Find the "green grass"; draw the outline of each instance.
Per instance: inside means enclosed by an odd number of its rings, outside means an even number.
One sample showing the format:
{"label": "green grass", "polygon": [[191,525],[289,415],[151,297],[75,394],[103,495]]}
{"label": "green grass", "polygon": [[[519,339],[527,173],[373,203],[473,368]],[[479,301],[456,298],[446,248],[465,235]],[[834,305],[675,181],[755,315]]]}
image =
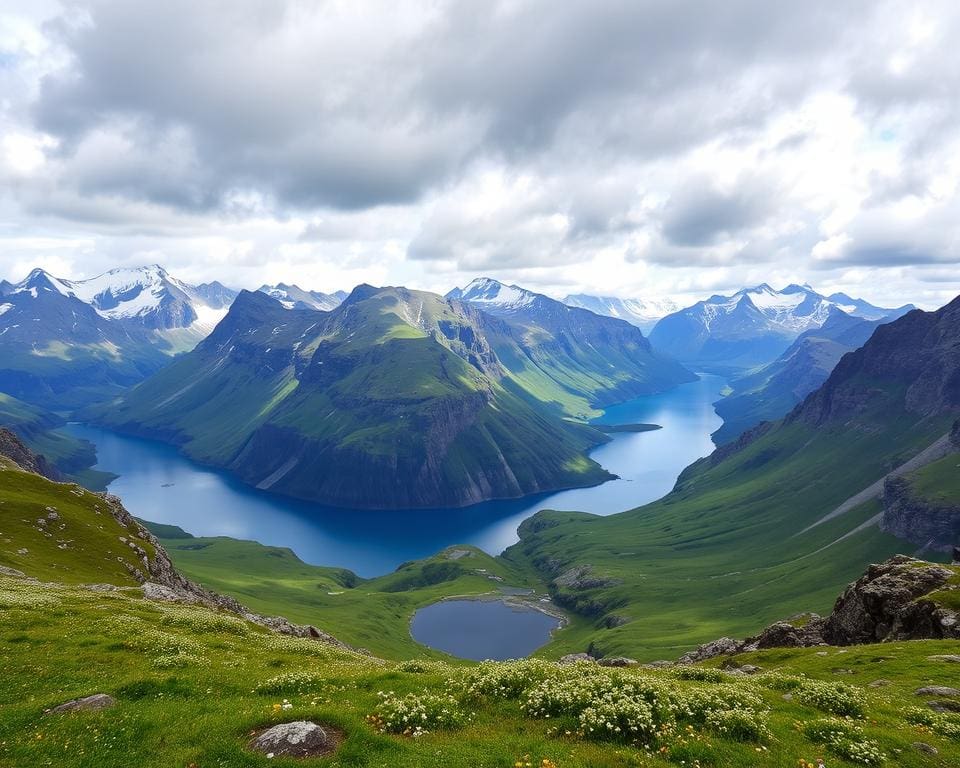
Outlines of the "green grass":
{"label": "green grass", "polygon": [[451,547],[433,557],[403,565],[396,572],[365,581],[347,570],[306,565],[289,549],[226,538],[193,538],[174,526],[158,526],[148,522],[179,570],[207,587],[232,596],[259,613],[284,615],[295,621],[317,625],[355,647],[363,647],[386,658],[400,659],[420,655],[440,658],[445,655],[417,644],[409,634],[409,623],[415,610],[447,596],[496,594],[500,585],[525,588],[539,586],[513,571],[509,565],[473,547]]}
{"label": "green grass", "polygon": [[[638,669],[610,672],[595,666],[570,667],[448,664],[406,640],[404,618],[413,604],[453,591],[489,591],[492,574],[512,584],[536,584],[504,563],[468,547],[404,566],[388,576],[362,582],[346,571],[306,566],[286,550],[224,539],[194,539],[172,526],[154,526],[177,560],[268,614],[300,604],[305,618],[349,641],[371,630],[386,651],[415,662],[386,661],[315,641],[285,638],[229,614],[201,608],[145,601],[124,564],[136,565],[121,537],[141,543],[150,558],[155,554],[134,525],[122,526],[103,508],[103,499],[75,486],[52,483],[0,460],[0,563],[40,580],[0,576],[0,766],[126,767],[308,765],[365,768],[497,768],[526,764],[576,768],[699,766],[792,768],[825,752],[805,735],[808,725],[827,716],[801,696],[783,697],[783,685],[844,684],[854,699],[863,701],[864,719],[855,726],[900,768],[955,765],[960,758],[960,740],[908,722],[908,706],[927,706],[913,691],[925,685],[957,685],[955,666],[932,657],[957,652],[957,641],[924,641],[844,648],[774,649],[737,658],[789,677],[730,678],[707,671],[679,678],[675,671]],[[652,749],[582,733],[576,713],[598,701],[598,696],[577,694],[575,709],[546,718],[520,706],[543,674],[574,690],[597,685],[614,692],[636,683],[648,687],[660,701],[712,702],[752,712],[767,732],[739,740],[679,711],[677,724],[645,739]],[[251,732],[274,723],[308,718],[340,729],[345,739],[334,756],[301,762],[267,758],[245,748]],[[448,728],[428,724],[428,734],[415,738],[381,733],[368,718],[384,711],[378,692],[453,697],[442,705],[464,714],[462,724]],[[97,713],[46,714],[61,702],[100,692],[116,697],[117,706]],[[503,697],[470,693],[479,680],[501,681],[509,673],[520,685]],[[920,740],[936,747],[936,759],[911,746]],[[386,619],[393,598],[406,601],[393,619]],[[57,509],[57,518],[37,527],[35,519]],[[828,753],[828,766],[855,765]],[[85,588],[90,583],[118,585],[112,590]],[[66,526],[45,537],[51,521]],[[343,598],[337,609],[327,612],[327,601]],[[881,688],[869,685],[880,678],[890,682]]]}
{"label": "green grass", "polygon": [[[521,527],[521,542],[504,553],[509,562],[546,580],[573,566],[590,565],[611,584],[577,592],[562,588],[554,591],[554,598],[578,616],[545,652],[581,651],[592,646],[601,653],[630,655],[641,659],[672,658],[691,647],[723,635],[746,637],[773,621],[803,611],[828,612],[841,588],[861,574],[865,566],[900,552],[913,553],[916,548],[872,527],[844,536],[880,512],[879,502],[871,502],[805,532],[808,526],[948,430],[948,419],[917,423],[910,415],[880,411],[862,417],[877,424],[870,429],[810,428],[799,423],[782,426],[723,462],[703,460],[683,473],[675,490],[662,500],[630,512],[606,517],[577,513],[542,512]],[[610,615],[628,622],[608,629]]]}
{"label": "green grass", "polygon": [[[275,636],[242,621],[210,611],[146,602],[135,589],[107,593],[0,578],[0,647],[5,669],[0,679],[0,766],[122,767],[311,765],[365,768],[506,768],[518,762],[539,765],[545,758],[560,768],[614,768],[681,765],[695,754],[704,766],[793,768],[825,751],[804,736],[802,725],[826,716],[821,710],[789,700],[753,678],[718,683],[678,680],[670,671],[626,670],[621,678],[648,682],[686,696],[736,696],[741,690],[760,697],[771,735],[759,744],[725,738],[700,725],[657,740],[667,751],[663,757],[629,745],[562,735],[577,722],[569,717],[542,719],[525,715],[515,698],[468,697],[463,681],[468,668],[439,665],[415,667],[385,663],[317,643]],[[850,682],[867,700],[863,737],[877,741],[891,763],[904,768],[955,765],[960,758],[960,743],[906,722],[904,707],[924,702],[912,693],[918,686],[944,681],[949,666],[927,657],[956,651],[956,643],[930,641],[854,648],[817,657],[815,649],[768,651],[743,658],[768,670],[804,675],[814,680]],[[417,739],[378,733],[365,718],[380,710],[378,692],[443,694],[449,689],[471,719],[456,729],[437,728]],[[269,758],[246,750],[249,735],[258,728],[296,719],[309,719],[338,727],[346,738],[332,757],[303,761]],[[97,713],[44,714],[44,709],[96,691],[116,697],[117,706]],[[910,745],[924,740],[940,751],[934,759]],[[587,680],[605,673],[593,667],[566,673]],[[301,683],[284,688],[282,676],[300,675]],[[828,766],[853,765],[827,753]],[[881,677],[892,685],[873,689],[866,684]],[[839,667],[855,670],[840,679],[832,670]]]}
{"label": "green grass", "polygon": [[950,503],[960,506],[960,452],[955,452],[910,474],[908,479],[914,492],[930,501]]}
{"label": "green grass", "polygon": [[121,538],[136,544],[152,556],[153,546],[139,537],[137,526],[123,527],[117,523],[101,497],[76,485],[52,483],[39,476],[22,471],[7,459],[0,457],[0,564],[22,571],[35,578],[71,584],[105,581],[116,584],[136,584],[128,567],[143,569],[137,556]]}

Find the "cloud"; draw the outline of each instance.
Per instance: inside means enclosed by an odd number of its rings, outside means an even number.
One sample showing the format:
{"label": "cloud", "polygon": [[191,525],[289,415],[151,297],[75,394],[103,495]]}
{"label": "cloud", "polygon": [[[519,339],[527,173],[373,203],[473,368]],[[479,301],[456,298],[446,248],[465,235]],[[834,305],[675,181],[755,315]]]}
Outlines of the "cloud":
{"label": "cloud", "polygon": [[801,5],[742,0],[711,4],[690,0],[493,0],[412,0],[345,3],[332,0],[214,0],[210,2],[125,0],[10,1],[0,13],[0,214],[0,268],[45,253],[23,243],[60,242],[48,256],[81,272],[149,256],[189,275],[232,280],[231,257],[252,283],[274,282],[273,274],[328,283],[355,278],[443,289],[480,271],[501,271],[544,288],[607,286],[605,292],[686,293],[776,278],[881,281],[885,273],[929,297],[929,281],[908,274],[958,263],[955,218],[960,209],[960,8],[948,0],[812,0]]}

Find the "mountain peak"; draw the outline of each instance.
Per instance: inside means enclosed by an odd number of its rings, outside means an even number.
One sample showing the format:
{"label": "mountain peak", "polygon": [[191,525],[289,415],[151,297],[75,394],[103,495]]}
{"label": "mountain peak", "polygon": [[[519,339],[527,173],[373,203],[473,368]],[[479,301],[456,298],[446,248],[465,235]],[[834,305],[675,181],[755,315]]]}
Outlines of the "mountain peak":
{"label": "mountain peak", "polygon": [[478,277],[473,280],[463,289],[456,288],[445,296],[449,299],[456,299],[507,312],[514,311],[527,307],[542,297],[538,294],[515,285],[507,285],[495,279],[487,277]]}

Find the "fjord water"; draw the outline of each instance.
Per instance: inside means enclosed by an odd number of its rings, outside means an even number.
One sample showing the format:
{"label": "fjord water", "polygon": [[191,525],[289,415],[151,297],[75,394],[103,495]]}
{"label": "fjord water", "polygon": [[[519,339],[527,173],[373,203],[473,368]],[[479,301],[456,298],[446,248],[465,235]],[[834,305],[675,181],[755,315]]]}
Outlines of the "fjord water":
{"label": "fjord water", "polygon": [[530,607],[512,604],[499,600],[479,600],[461,599],[440,601],[417,611],[411,623],[411,634],[414,639],[425,645],[461,658],[479,661],[516,659],[526,657],[550,640],[551,632],[561,624],[557,618]]}
{"label": "fjord water", "polygon": [[663,427],[656,431],[615,433],[611,441],[593,450],[592,457],[620,479],[592,487],[450,509],[377,511],[336,508],[270,495],[240,483],[225,472],[200,466],[163,443],[124,436],[91,426],[72,424],[65,428],[71,434],[97,445],[98,469],[119,475],[108,487],[136,517],[150,521],[177,525],[196,536],[225,536],[292,548],[305,562],[348,568],[362,576],[376,576],[393,570],[403,562],[428,556],[452,544],[473,544],[495,555],[517,541],[517,526],[540,509],[577,510],[608,516],[655,500],[669,492],[682,468],[713,450],[710,434],[722,424],[713,407],[725,382],[717,376],[703,375],[701,379],[658,395],[644,397],[608,408],[599,422],[606,424],[656,423]]}

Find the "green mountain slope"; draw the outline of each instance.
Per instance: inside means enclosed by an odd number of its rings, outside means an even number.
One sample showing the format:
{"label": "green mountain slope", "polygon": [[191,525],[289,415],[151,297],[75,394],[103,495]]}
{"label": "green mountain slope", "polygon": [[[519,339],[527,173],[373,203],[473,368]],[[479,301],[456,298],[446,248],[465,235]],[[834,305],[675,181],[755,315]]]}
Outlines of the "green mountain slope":
{"label": "green mountain slope", "polygon": [[[528,765],[544,768],[664,768],[669,765],[793,768],[826,751],[830,765],[882,765],[887,758],[906,768],[954,765],[960,758],[960,717],[948,709],[952,696],[924,692],[929,686],[953,682],[956,641],[893,642],[879,645],[764,650],[702,665],[655,669],[530,661],[472,665],[416,657],[397,664],[359,653],[330,640],[282,635],[227,609],[149,599],[137,585],[146,566],[167,557],[137,524],[107,510],[108,498],[29,474],[0,458],[0,750],[0,765],[116,768],[219,765],[230,766],[307,765],[420,768]],[[250,749],[254,736],[274,725],[305,720],[323,725],[334,736],[326,753],[302,761]],[[429,560],[378,581],[381,592],[399,594],[430,580]],[[109,697],[105,708],[56,712],[55,707],[96,693]],[[162,531],[174,541],[199,543],[168,528]],[[236,570],[235,549],[219,560]],[[744,675],[745,663],[761,667],[762,674]],[[327,568],[322,579],[345,577]],[[257,573],[236,577],[253,583]]]}
{"label": "green mountain slope", "polygon": [[[602,482],[611,476],[586,456],[587,449],[607,439],[599,430],[564,419],[564,413],[589,412],[601,393],[621,392],[624,382],[652,364],[638,349],[629,369],[631,349],[610,340],[606,374],[598,374],[600,348],[575,345],[564,336],[557,342],[569,351],[553,360],[545,330],[520,329],[459,302],[407,289],[360,286],[334,311],[288,310],[264,294],[242,293],[214,333],[193,351],[93,416],[107,426],[174,442],[193,458],[233,470],[243,480],[263,489],[344,506],[397,508],[457,505]],[[673,363],[654,380],[657,387],[689,378],[689,373]]]}
{"label": "green mountain slope", "polygon": [[638,653],[643,657],[671,656],[677,649],[726,634],[742,634],[749,628],[804,610],[824,610],[840,588],[870,562],[916,547],[879,530],[883,477],[934,443],[942,445],[960,411],[960,298],[936,313],[914,312],[878,329],[864,347],[844,357],[825,384],[782,422],[762,428],[687,469],[670,495],[655,503],[630,512],[603,518],[577,513],[541,513],[521,526],[521,542],[507,552],[508,560],[552,580],[555,599],[580,615],[575,627],[564,635],[563,644],[578,651],[592,644],[601,653]]}
{"label": "green mountain slope", "polygon": [[41,455],[67,477],[95,490],[103,490],[113,476],[107,473],[89,469],[96,461],[95,447],[88,442],[74,438],[56,430],[66,422],[60,416],[0,392],[0,427],[8,428],[21,438],[31,450]]}

